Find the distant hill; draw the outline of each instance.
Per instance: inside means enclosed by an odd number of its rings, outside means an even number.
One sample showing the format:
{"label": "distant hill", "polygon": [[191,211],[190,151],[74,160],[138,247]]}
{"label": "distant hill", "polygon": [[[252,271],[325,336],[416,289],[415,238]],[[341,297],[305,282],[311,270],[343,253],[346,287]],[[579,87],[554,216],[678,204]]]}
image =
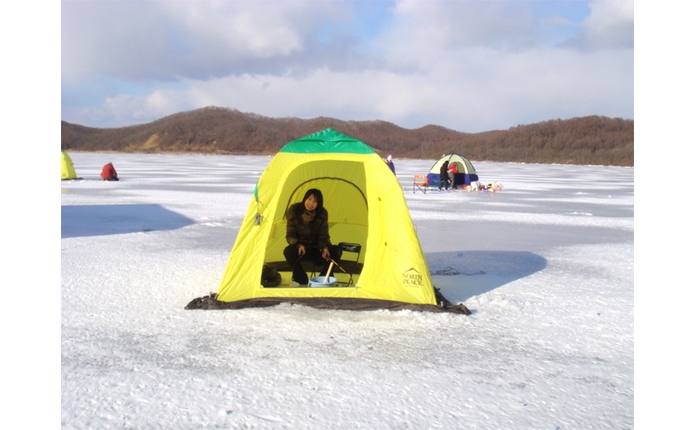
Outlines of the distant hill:
{"label": "distant hill", "polygon": [[272,118],[227,108],[207,107],[164,117],[150,123],[119,128],[92,128],[61,121],[61,146],[64,150],[165,153],[204,153],[258,155],[273,155],[286,143],[329,127],[363,141],[384,157],[390,153],[396,158],[436,159],[446,153],[459,153],[474,161],[489,161],[634,166],[634,120],[593,116],[561,120],[552,120],[500,130],[477,133],[463,133],[432,124],[418,129],[405,129],[385,121],[344,121],[323,117],[309,119],[287,118]]}

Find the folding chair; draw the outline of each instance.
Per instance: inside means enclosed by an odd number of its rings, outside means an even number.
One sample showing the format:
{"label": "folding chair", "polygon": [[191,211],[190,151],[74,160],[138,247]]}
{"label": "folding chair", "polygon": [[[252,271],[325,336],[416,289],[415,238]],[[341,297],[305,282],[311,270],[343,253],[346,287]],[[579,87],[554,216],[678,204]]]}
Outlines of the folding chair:
{"label": "folding chair", "polygon": [[[356,243],[340,242],[338,245],[342,251],[341,262],[343,266],[348,266],[349,272],[348,271],[349,279],[346,286],[353,284],[353,276],[357,271],[360,257],[361,253],[361,245]],[[354,261],[350,260],[345,260],[345,253],[352,253],[357,255]],[[345,264],[346,262],[351,264]]]}
{"label": "folding chair", "polygon": [[428,180],[426,175],[414,175],[413,189],[413,193],[414,193],[418,190],[424,192],[425,194],[428,186]]}

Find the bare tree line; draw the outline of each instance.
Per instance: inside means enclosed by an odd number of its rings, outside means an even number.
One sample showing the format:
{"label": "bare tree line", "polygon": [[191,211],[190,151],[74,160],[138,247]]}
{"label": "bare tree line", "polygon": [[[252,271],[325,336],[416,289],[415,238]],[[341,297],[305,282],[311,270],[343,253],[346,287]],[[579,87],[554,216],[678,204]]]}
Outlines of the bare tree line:
{"label": "bare tree line", "polygon": [[208,107],[165,117],[147,124],[118,128],[91,128],[63,121],[61,125],[61,147],[66,150],[132,152],[208,153],[254,155],[272,155],[289,142],[329,127],[363,141],[382,155],[392,154],[398,158],[437,159],[444,153],[458,153],[472,160],[485,161],[634,166],[634,120],[591,116],[562,120],[558,119],[481,133],[464,133],[431,124],[417,129],[405,129],[385,121],[344,121],[323,117],[309,119],[287,118],[271,118],[224,108]]}

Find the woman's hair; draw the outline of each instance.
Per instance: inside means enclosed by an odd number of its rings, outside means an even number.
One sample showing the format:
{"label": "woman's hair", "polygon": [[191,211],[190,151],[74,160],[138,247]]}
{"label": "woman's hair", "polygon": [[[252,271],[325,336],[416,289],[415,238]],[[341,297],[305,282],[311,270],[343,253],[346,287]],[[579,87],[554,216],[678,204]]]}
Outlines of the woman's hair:
{"label": "woman's hair", "polygon": [[323,197],[322,192],[318,189],[312,188],[307,191],[304,196],[302,200],[302,204],[303,203],[312,195],[313,195],[317,203],[317,208],[316,210],[318,211],[323,208]]}

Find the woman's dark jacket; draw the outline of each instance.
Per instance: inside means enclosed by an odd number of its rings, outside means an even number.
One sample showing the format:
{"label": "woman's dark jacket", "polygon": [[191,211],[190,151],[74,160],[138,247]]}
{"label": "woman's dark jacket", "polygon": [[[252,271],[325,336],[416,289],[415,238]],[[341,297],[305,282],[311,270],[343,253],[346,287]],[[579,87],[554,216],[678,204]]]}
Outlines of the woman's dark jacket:
{"label": "woman's dark jacket", "polygon": [[316,210],[312,220],[307,224],[303,221],[302,216],[306,211],[303,201],[290,206],[286,214],[287,219],[286,234],[286,239],[289,245],[297,245],[301,244],[307,247],[312,247],[320,249],[331,245],[328,229],[328,212],[324,207]]}

